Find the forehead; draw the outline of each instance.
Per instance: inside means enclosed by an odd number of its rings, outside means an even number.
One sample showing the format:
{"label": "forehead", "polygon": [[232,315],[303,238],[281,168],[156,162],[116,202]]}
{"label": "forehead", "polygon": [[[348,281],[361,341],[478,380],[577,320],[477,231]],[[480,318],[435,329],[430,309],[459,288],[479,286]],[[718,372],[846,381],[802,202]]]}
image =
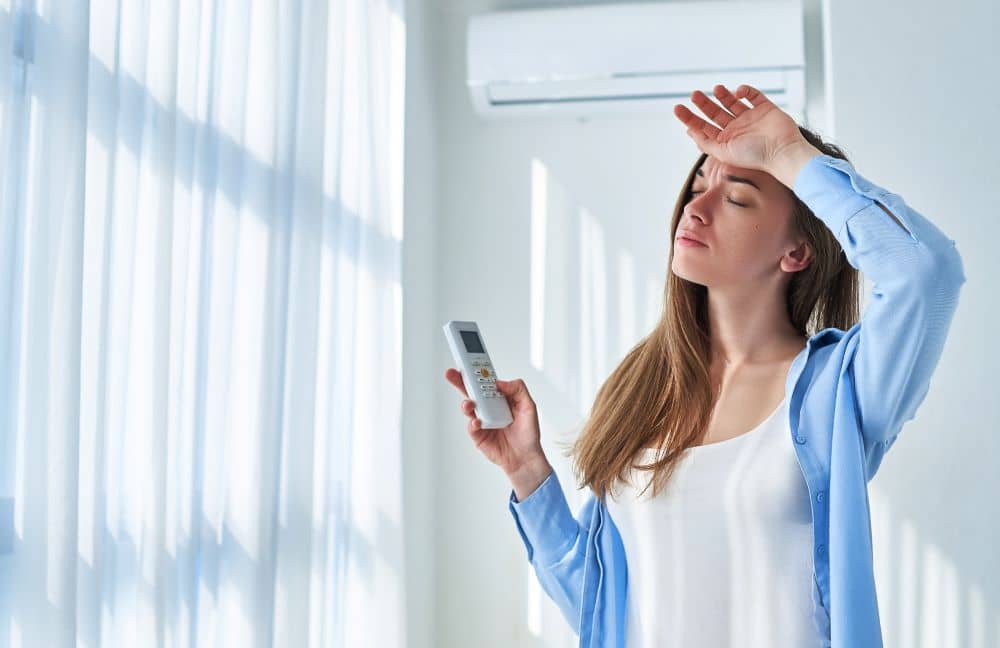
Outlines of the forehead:
{"label": "forehead", "polygon": [[717,174],[723,178],[728,175],[736,176],[753,180],[761,186],[771,177],[767,173],[759,170],[736,166],[720,162],[714,158],[709,157],[697,168],[695,177],[706,177]]}

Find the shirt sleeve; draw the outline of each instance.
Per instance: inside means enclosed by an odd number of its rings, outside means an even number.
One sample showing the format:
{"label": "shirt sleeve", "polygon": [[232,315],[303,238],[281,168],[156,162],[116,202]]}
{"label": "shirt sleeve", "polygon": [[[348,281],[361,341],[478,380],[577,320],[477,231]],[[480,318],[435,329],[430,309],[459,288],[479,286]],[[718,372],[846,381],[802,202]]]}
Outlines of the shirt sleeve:
{"label": "shirt sleeve", "polygon": [[581,508],[577,519],[572,514],[555,470],[523,501],[518,502],[512,489],[509,498],[509,508],[514,518],[518,532],[525,546],[529,563],[533,566],[541,587],[556,604],[574,632],[580,635],[584,569],[586,558],[586,544],[596,499],[592,493]]}
{"label": "shirt sleeve", "polygon": [[846,332],[840,343],[848,345],[845,360],[854,385],[855,398],[870,476],[906,421],[910,421],[928,392],[931,375],[939,360],[956,307],[961,286],[966,280],[962,260],[952,240],[898,195],[866,180],[848,161],[824,154],[811,158],[797,174],[793,192],[826,224],[840,243],[850,264],[874,281],[871,298],[858,323]]}

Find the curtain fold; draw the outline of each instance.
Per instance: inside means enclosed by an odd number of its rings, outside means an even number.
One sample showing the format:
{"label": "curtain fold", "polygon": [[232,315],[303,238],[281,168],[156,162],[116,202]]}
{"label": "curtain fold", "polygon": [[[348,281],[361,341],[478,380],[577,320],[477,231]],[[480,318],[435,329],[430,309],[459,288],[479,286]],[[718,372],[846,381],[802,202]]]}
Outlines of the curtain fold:
{"label": "curtain fold", "polygon": [[402,646],[405,622],[400,440],[402,171],[405,23],[402,0],[150,0],[146,2],[0,0],[0,620],[0,646]]}

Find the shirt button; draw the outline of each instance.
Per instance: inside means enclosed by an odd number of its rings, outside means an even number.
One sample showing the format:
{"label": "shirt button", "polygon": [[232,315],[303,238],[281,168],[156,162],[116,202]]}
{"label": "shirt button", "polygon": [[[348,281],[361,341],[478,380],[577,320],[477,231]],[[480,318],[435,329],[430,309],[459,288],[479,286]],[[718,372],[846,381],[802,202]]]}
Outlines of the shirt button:
{"label": "shirt button", "polygon": [[806,442],[806,437],[803,435],[796,435],[795,439],[797,443],[802,444]]}
{"label": "shirt button", "polygon": [[817,552],[819,555],[823,555],[825,550],[825,546],[823,544],[819,544],[817,547]]}
{"label": "shirt button", "polygon": [[825,495],[823,491],[819,491],[816,496],[816,498],[818,502],[822,502],[824,499]]}

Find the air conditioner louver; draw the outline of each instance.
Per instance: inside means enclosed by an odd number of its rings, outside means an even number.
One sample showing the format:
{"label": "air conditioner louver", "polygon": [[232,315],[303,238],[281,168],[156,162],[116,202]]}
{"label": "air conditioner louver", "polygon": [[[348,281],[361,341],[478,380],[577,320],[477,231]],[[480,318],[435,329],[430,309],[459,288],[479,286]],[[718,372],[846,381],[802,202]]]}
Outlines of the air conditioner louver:
{"label": "air conditioner louver", "polygon": [[607,5],[492,13],[471,18],[468,27],[468,87],[477,113],[488,118],[523,116],[578,116],[672,110],[672,105],[688,99],[692,90],[700,89],[710,96],[716,82],[732,88],[745,83],[761,89],[781,107],[798,118],[804,109],[804,64],[801,4],[797,2],[715,2]]}

